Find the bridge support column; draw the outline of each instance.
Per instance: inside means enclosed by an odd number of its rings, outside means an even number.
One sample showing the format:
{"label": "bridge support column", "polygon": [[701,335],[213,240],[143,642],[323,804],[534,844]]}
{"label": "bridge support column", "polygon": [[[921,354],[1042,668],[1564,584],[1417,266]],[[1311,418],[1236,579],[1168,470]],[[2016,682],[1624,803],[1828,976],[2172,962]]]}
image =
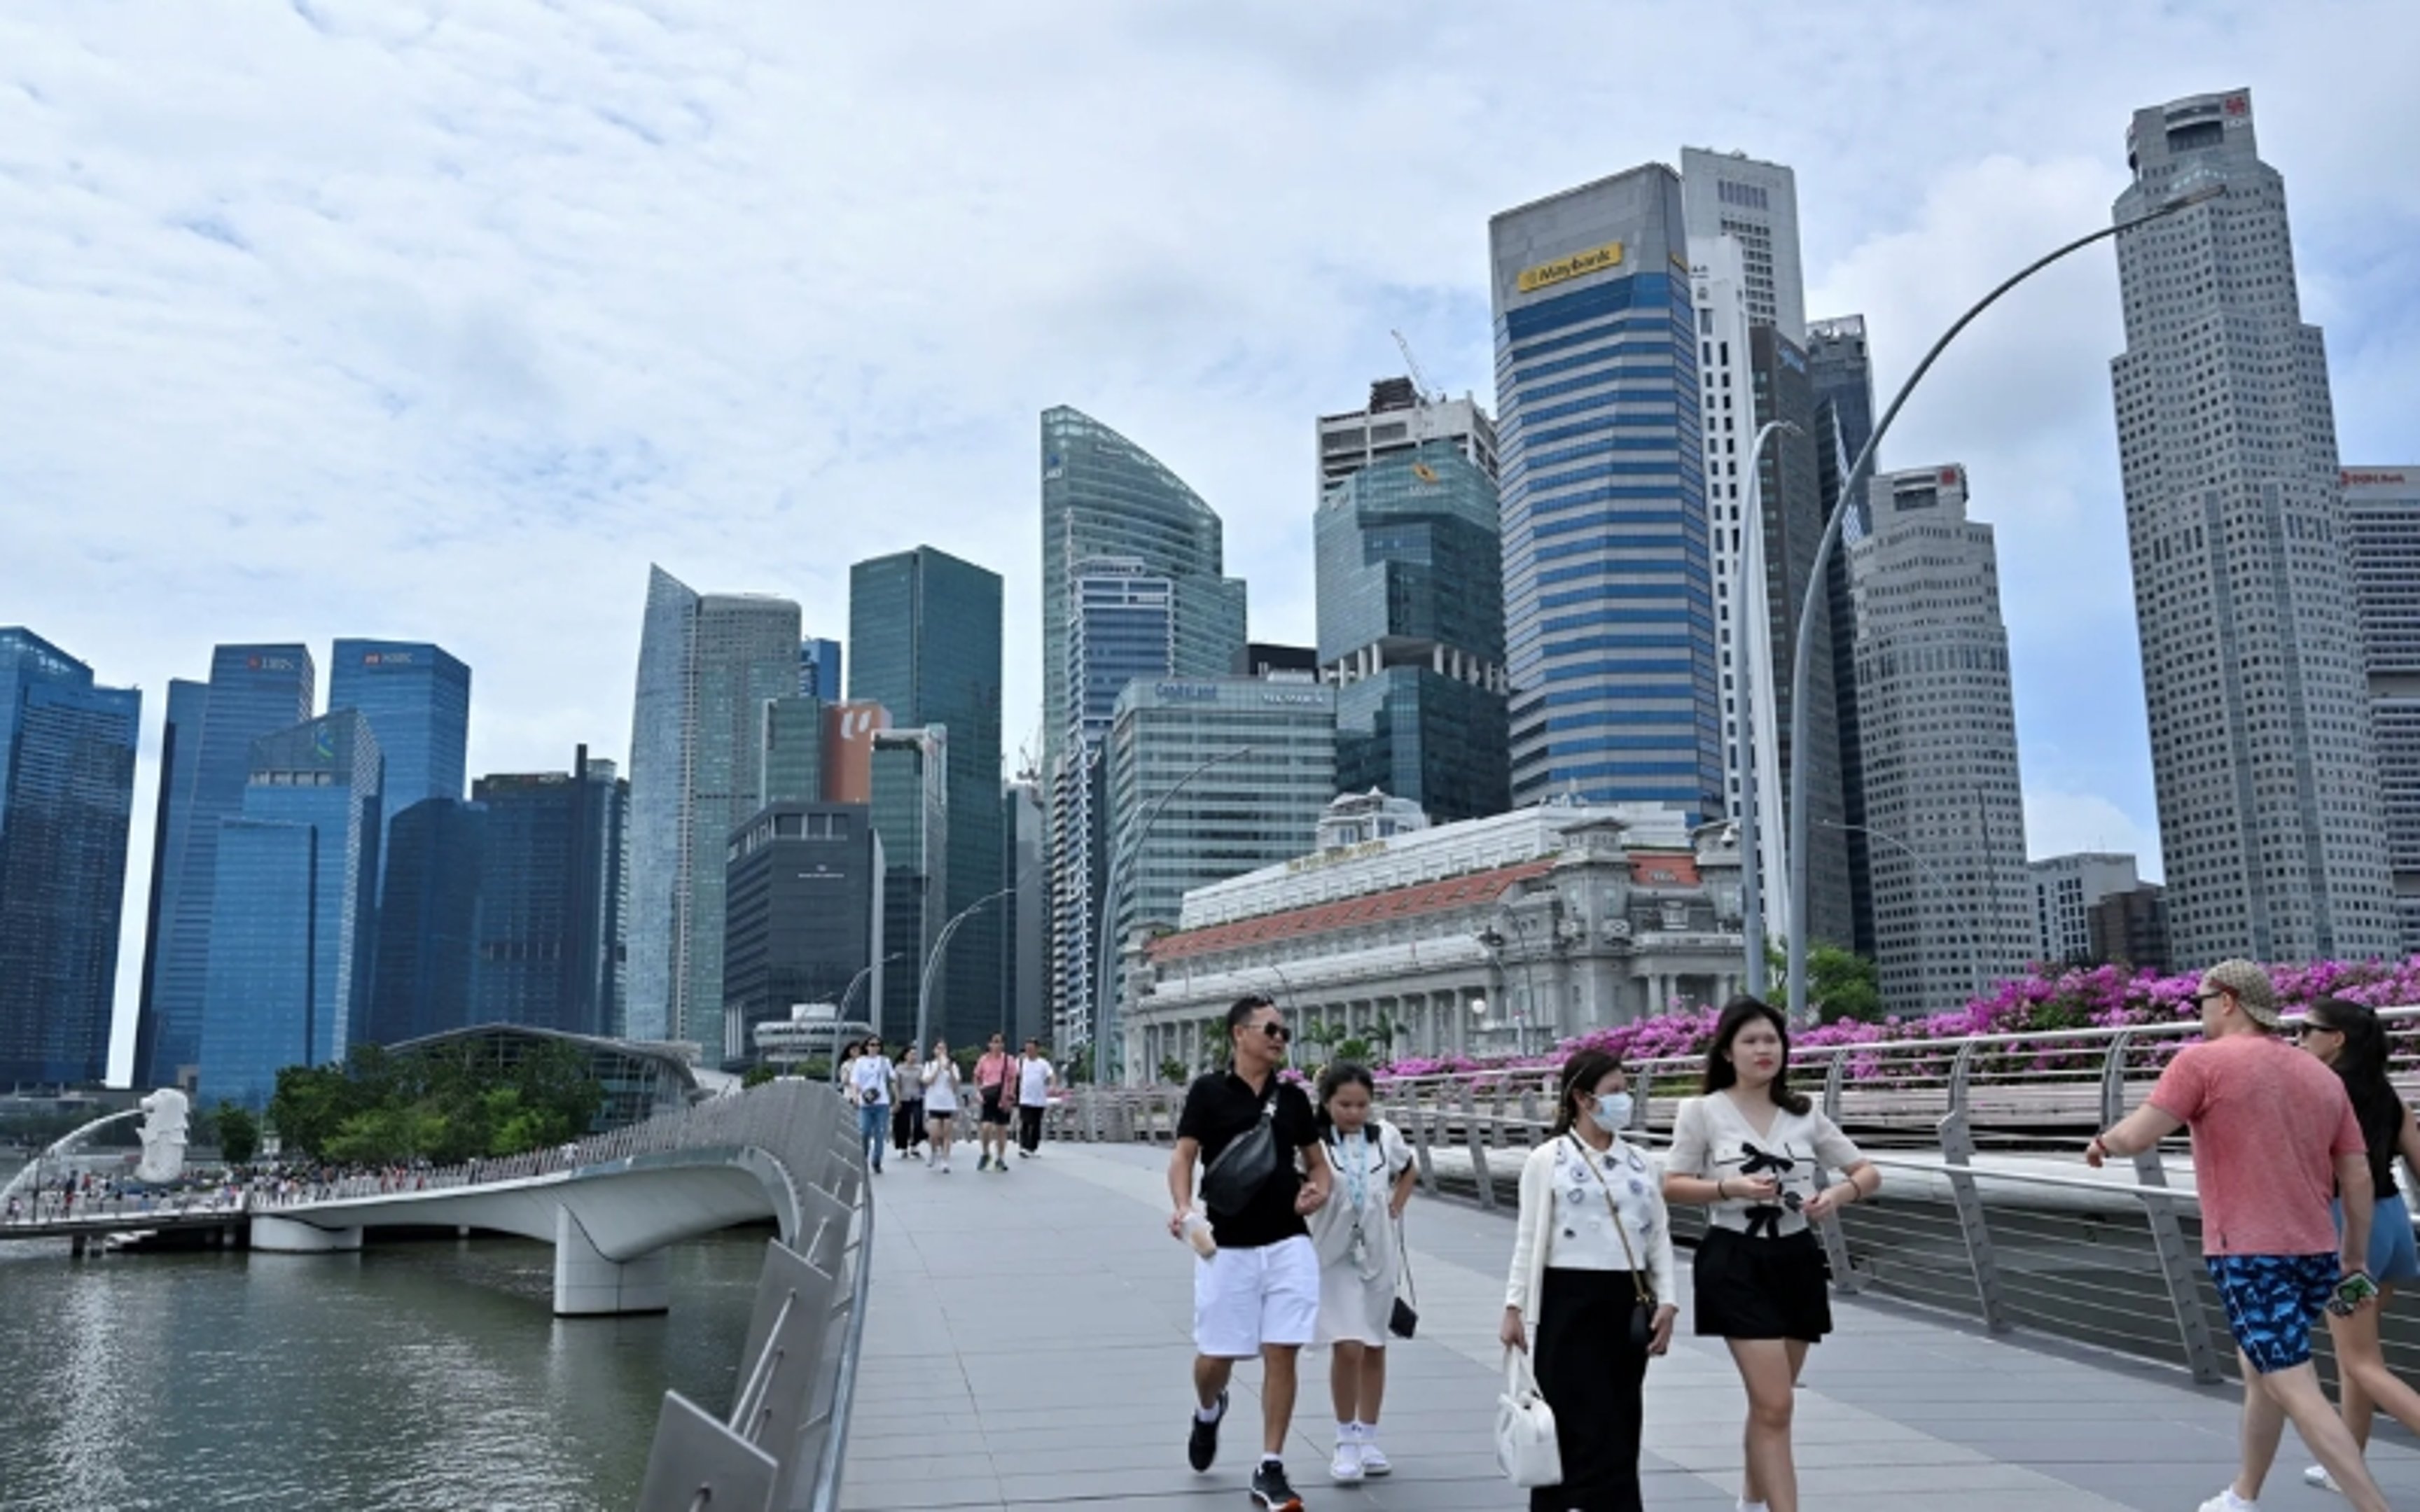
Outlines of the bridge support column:
{"label": "bridge support column", "polygon": [[612,1261],[599,1252],[568,1207],[556,1211],[553,1314],[559,1317],[609,1316],[669,1311],[669,1250],[663,1248],[627,1261]]}
{"label": "bridge support column", "polygon": [[71,1258],[82,1259],[87,1257],[90,1235],[84,1233],[77,1233],[70,1236]]}
{"label": "bridge support column", "polygon": [[363,1248],[363,1229],[356,1227],[326,1230],[293,1219],[256,1214],[251,1224],[250,1247],[256,1252],[289,1254],[356,1252]]}

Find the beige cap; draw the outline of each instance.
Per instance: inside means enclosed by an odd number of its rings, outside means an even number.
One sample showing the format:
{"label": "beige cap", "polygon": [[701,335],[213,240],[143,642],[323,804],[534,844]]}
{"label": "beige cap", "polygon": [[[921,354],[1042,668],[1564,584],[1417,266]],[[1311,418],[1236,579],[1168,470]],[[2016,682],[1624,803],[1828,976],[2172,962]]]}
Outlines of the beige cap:
{"label": "beige cap", "polygon": [[2280,1026],[2280,1015],[2273,984],[2266,969],[2255,963],[2241,959],[2223,962],[2210,968],[2201,979],[2202,992],[2224,991],[2232,994],[2247,1015],[2263,1027],[2274,1028]]}

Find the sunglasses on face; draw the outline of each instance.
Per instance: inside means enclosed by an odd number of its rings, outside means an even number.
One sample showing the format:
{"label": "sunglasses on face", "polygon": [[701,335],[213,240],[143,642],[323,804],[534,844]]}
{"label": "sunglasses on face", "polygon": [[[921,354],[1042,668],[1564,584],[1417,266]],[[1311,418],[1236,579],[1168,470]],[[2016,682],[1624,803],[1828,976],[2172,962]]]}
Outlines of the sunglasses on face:
{"label": "sunglasses on face", "polygon": [[2344,1032],[2327,1024],[2306,1021],[2295,1028],[2294,1032],[2296,1039],[2306,1039],[2315,1034],[2340,1034]]}
{"label": "sunglasses on face", "polygon": [[1290,1041],[1292,1031],[1281,1023],[1271,1022],[1258,1026],[1261,1031],[1267,1039],[1282,1043]]}

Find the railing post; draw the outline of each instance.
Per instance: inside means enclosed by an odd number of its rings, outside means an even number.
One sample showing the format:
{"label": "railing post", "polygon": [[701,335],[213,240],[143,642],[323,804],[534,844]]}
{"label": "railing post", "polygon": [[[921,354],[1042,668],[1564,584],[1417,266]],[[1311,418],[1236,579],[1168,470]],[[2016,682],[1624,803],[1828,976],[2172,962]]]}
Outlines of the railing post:
{"label": "railing post", "polygon": [[1482,1138],[1474,1093],[1469,1084],[1465,1082],[1462,1092],[1466,1144],[1472,1161],[1475,1184],[1482,1210],[1493,1211],[1497,1206],[1486,1144]]}
{"label": "railing post", "polygon": [[[1836,1288],[1844,1294],[1854,1295],[1862,1290],[1862,1282],[1853,1268],[1843,1221],[1837,1220],[1820,1226],[1822,1240]],[[1837,1124],[1839,1117],[1848,1050],[1844,1047],[1836,1047],[1828,1057],[1821,1105],[1823,1115]]]}
{"label": "railing post", "polygon": [[1428,1196],[1435,1196],[1438,1190],[1433,1157],[1431,1121],[1435,1115],[1434,1109],[1419,1107],[1416,1101],[1414,1106],[1406,1111],[1412,1130],[1419,1189]]}
{"label": "railing post", "polygon": [[[2185,1239],[2176,1202],[2167,1196],[2142,1196],[2145,1217],[2168,1293],[2185,1360],[2196,1381],[2213,1384],[2223,1380],[2220,1360],[2195,1279],[2195,1258]],[[2126,1054],[2133,1037],[2132,1029],[2118,1032],[2106,1053],[2102,1080],[2101,1127],[2104,1130],[2124,1118]],[[2164,1167],[2156,1146],[2133,1157],[2137,1187],[2164,1191],[2168,1185]]]}
{"label": "railing post", "polygon": [[2008,1332],[2009,1325],[1985,1213],[1972,1171],[1975,1149],[1969,1121],[1968,1085],[1975,1045],[1962,1043],[1953,1065],[1948,1109],[1938,1125],[1944,1165],[1968,1254],[1979,1306],[1985,1325],[1993,1333]]}

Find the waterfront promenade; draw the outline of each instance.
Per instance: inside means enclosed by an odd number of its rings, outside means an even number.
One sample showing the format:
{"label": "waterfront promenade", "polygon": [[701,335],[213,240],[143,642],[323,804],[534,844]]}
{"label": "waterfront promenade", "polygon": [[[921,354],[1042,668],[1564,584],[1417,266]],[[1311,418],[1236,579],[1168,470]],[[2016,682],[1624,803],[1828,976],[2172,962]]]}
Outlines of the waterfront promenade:
{"label": "waterfront promenade", "polygon": [[[860,1510],[1085,1504],[1159,1511],[1242,1507],[1258,1430],[1257,1366],[1244,1366],[1219,1465],[1197,1477],[1184,1464],[1190,1316],[1189,1252],[1165,1235],[1164,1149],[1058,1144],[1004,1175],[931,1172],[895,1159],[876,1180],[876,1253],[845,1504]],[[2167,1512],[2197,1505],[2233,1474],[2236,1390],[2195,1387],[2183,1373],[2024,1339],[1996,1339],[1897,1306],[1842,1299],[1838,1333],[1810,1358],[1796,1432],[1808,1512],[1915,1512],[1954,1505],[1965,1512]],[[1527,1505],[1494,1472],[1491,1439],[1500,1353],[1494,1338],[1512,1240],[1511,1217],[1419,1198],[1409,1217],[1422,1321],[1419,1339],[1394,1347],[1383,1440],[1398,1469],[1389,1480],[1340,1489],[1324,1477],[1331,1443],[1325,1356],[1308,1350],[1288,1468],[1312,1512],[1491,1512]],[[1645,1499],[1653,1512],[1727,1512],[1733,1504],[1743,1397],[1722,1349],[1688,1337],[1685,1296],[1680,1337],[1649,1377]],[[2342,1502],[2299,1484],[2305,1458],[2290,1432],[2263,1507],[2326,1509]],[[2388,1441],[2371,1458],[2395,1504],[2420,1507],[2420,1454]]]}

